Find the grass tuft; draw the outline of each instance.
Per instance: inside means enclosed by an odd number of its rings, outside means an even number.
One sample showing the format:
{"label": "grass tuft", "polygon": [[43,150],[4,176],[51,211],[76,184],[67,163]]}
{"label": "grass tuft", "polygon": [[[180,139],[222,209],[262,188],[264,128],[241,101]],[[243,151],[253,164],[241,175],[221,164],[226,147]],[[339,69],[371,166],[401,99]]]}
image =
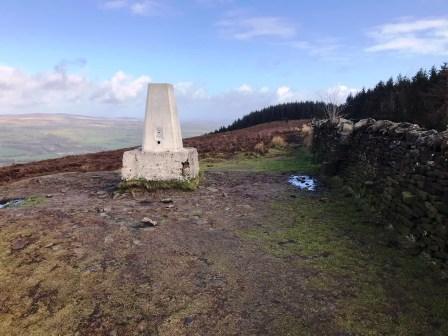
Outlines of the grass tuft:
{"label": "grass tuft", "polygon": [[32,207],[43,204],[46,202],[46,198],[43,196],[31,196],[27,198],[26,198],[22,204],[19,206],[24,207]]}

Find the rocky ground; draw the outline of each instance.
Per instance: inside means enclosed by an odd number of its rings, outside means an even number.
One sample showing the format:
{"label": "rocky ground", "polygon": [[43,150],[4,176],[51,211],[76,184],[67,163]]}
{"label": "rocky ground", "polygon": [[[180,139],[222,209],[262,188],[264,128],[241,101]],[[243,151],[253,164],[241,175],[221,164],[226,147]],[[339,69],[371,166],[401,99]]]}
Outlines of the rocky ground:
{"label": "rocky ground", "polygon": [[26,198],[20,207],[0,209],[0,335],[346,335],[446,335],[448,331],[448,287],[437,267],[423,257],[410,257],[395,247],[394,241],[348,198],[336,190],[327,190],[322,184],[316,192],[300,191],[286,183],[291,172],[313,172],[313,167],[304,151],[287,154],[279,152],[263,157],[243,156],[229,160],[211,160],[201,162],[205,173],[199,189],[189,192],[168,190],[149,193],[137,190],[121,194],[116,191],[120,179],[117,171],[59,173],[22,179],[2,185],[0,199]]}

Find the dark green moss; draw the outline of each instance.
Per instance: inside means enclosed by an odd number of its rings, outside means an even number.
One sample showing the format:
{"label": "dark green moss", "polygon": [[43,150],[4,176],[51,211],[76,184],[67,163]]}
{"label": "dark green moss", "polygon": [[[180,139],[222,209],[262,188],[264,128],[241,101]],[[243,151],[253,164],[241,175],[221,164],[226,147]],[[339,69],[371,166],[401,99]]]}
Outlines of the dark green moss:
{"label": "dark green moss", "polygon": [[147,191],[154,191],[162,189],[176,189],[186,191],[193,191],[197,189],[199,185],[202,176],[201,173],[198,177],[188,180],[181,181],[177,180],[157,181],[153,181],[142,179],[137,179],[126,181],[122,181],[119,186],[119,191],[123,192],[127,191],[131,189],[143,189]]}

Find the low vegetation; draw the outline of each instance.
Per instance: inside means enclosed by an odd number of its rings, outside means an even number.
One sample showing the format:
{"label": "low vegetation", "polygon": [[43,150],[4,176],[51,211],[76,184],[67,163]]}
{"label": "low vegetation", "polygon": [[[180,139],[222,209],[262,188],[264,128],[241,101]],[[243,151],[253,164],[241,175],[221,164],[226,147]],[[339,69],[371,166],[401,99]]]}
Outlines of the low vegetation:
{"label": "low vegetation", "polygon": [[317,172],[318,165],[314,163],[310,152],[306,149],[293,147],[286,147],[282,148],[271,148],[263,155],[255,153],[239,153],[230,158],[221,158],[217,157],[205,159],[201,161],[201,169],[206,171],[211,170],[238,171],[271,172],[300,172],[306,174],[312,174]]}
{"label": "low vegetation", "polygon": [[[101,335],[142,334],[153,335],[224,334],[310,335],[448,335],[448,297],[447,276],[424,255],[412,256],[396,247],[395,237],[375,222],[374,217],[339,189],[320,185],[316,192],[298,191],[286,185],[288,174],[317,174],[319,167],[308,150],[301,146],[284,144],[277,140],[266,142],[265,154],[241,151],[231,157],[226,153],[201,160],[201,169],[205,172],[204,187],[188,194],[171,190],[133,195],[131,191],[113,198],[113,187],[120,180],[116,173],[104,172],[47,176],[49,182],[30,187],[27,183],[8,184],[9,192],[40,190],[39,195],[54,194],[70,185],[68,191],[47,199],[42,196],[29,197],[22,207],[0,211],[0,235],[0,330],[9,335],[47,335],[56,334]],[[158,219],[158,228],[137,229],[131,226],[147,216]],[[133,181],[126,188],[158,189],[174,185],[156,185]],[[160,200],[167,196],[172,198],[173,206],[169,208]],[[183,187],[188,190],[197,188],[196,184]]]}
{"label": "low vegetation", "polygon": [[[272,206],[272,220],[254,229],[239,231],[242,238],[254,241],[267,252],[283,260],[291,260],[291,267],[303,267],[313,271],[306,284],[310,291],[315,291],[335,303],[335,320],[339,327],[354,335],[448,335],[448,288],[439,268],[424,256],[416,257],[399,250],[395,247],[394,238],[381,227],[377,227],[370,217],[355,205],[351,198],[347,198],[337,190],[322,191],[317,194],[299,193],[297,197],[288,202],[275,202]],[[295,329],[303,329],[303,321],[295,321]],[[292,213],[296,214],[291,223],[286,217]],[[308,334],[304,332],[296,335]]]}
{"label": "low vegetation", "polygon": [[271,146],[274,148],[285,148],[287,144],[283,137],[279,136],[274,136],[271,141]]}
{"label": "low vegetation", "polygon": [[[340,328],[351,334],[360,335],[446,335],[448,331],[448,288],[445,281],[448,275],[424,255],[414,256],[397,248],[394,235],[375,222],[374,218],[339,188],[328,189],[321,185],[317,193],[298,192],[289,202],[273,202],[271,219],[256,228],[239,231],[240,237],[255,242],[268,253],[278,258],[291,261],[291,267],[306,268],[312,275],[306,280],[306,287],[311,291],[328,298],[335,306],[334,320]],[[289,150],[270,149],[266,155],[240,154],[229,160],[208,160],[201,163],[206,170],[237,171],[316,173],[318,168],[308,151],[302,148]],[[286,316],[280,327],[285,335],[307,335],[311,330],[306,321]],[[291,212],[295,217],[290,220]]]}

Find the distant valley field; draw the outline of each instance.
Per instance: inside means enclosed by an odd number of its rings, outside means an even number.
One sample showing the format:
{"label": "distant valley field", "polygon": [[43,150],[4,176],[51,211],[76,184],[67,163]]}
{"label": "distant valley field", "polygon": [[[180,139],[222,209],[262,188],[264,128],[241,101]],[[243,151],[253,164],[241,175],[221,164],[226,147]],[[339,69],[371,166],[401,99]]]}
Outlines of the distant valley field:
{"label": "distant valley field", "polygon": [[[94,152],[134,146],[141,144],[143,122],[140,120],[123,118],[119,119],[99,118],[75,115],[55,114],[24,114],[20,115],[0,115],[0,166],[5,165],[59,157],[68,155]],[[202,134],[211,130],[204,125],[198,126],[190,124],[182,125],[184,138]]]}

